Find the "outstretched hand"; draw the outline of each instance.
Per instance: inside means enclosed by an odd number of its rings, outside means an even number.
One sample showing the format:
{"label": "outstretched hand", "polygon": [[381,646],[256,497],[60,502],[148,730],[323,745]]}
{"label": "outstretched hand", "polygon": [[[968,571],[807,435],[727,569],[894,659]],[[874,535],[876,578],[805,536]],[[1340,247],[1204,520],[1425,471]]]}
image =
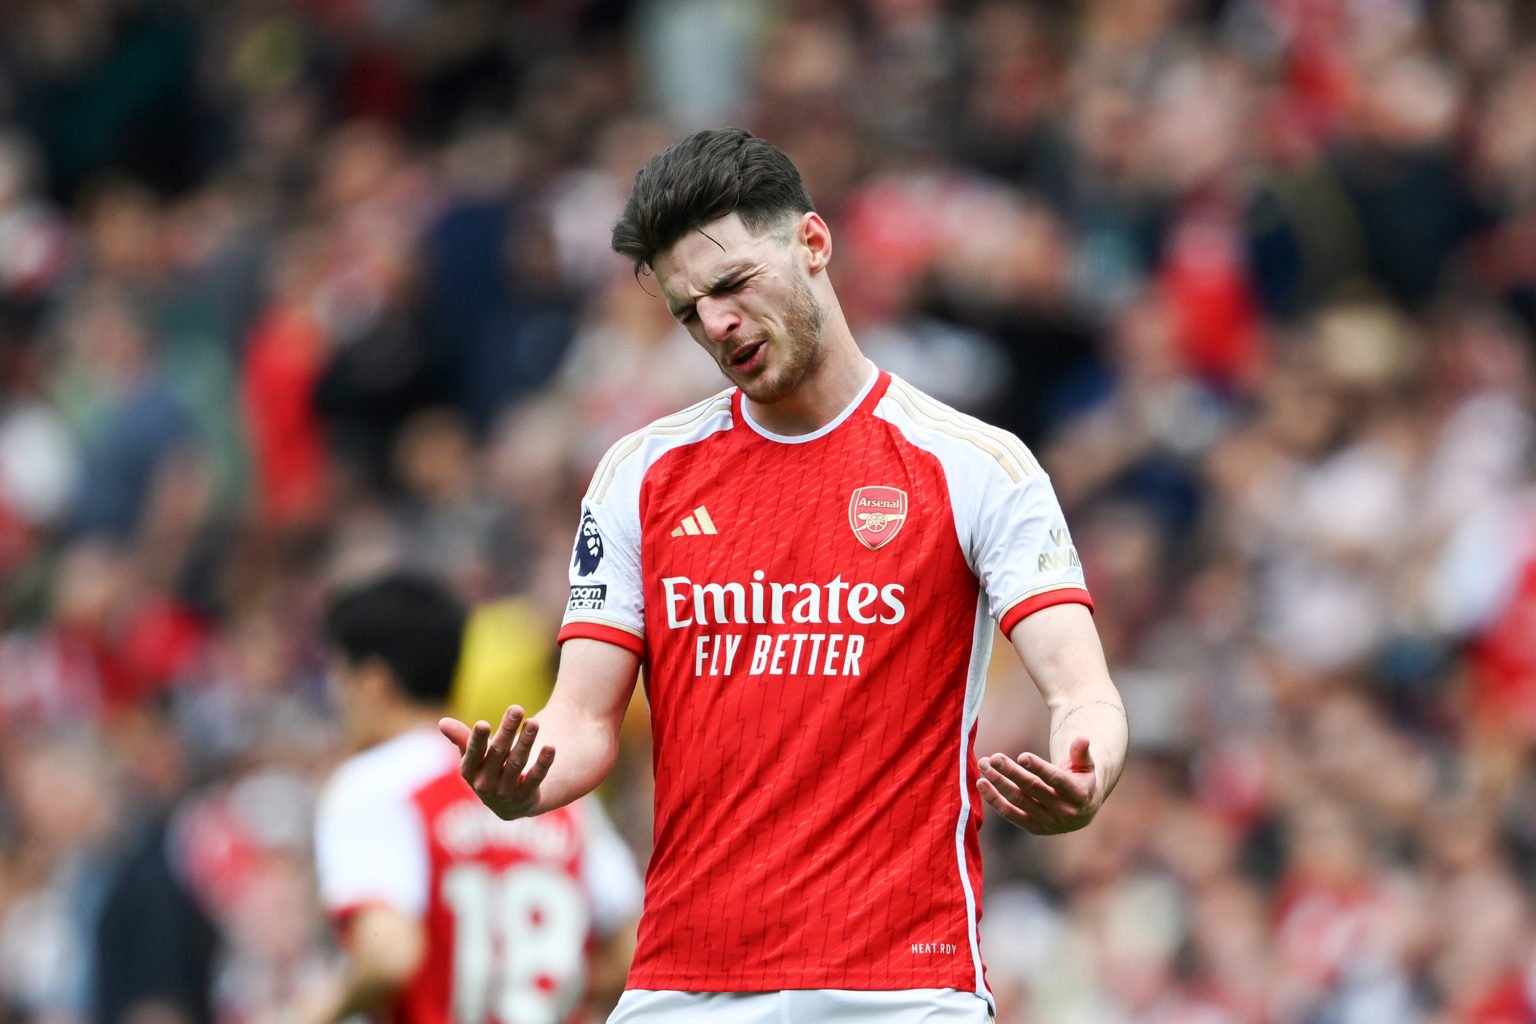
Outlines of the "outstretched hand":
{"label": "outstretched hand", "polygon": [[438,729],[461,751],[460,773],[483,803],[501,818],[507,820],[528,816],[536,812],[540,786],[555,759],[555,749],[547,745],[540,750],[531,767],[529,763],[539,727],[518,705],[512,705],[504,714],[493,737],[489,723],[481,720],[471,727],[452,717],[441,718]]}
{"label": "outstretched hand", "polygon": [[979,760],[978,789],[984,799],[1003,818],[1033,834],[1058,834],[1080,829],[1092,820],[1104,798],[1087,737],[1078,737],[1072,744],[1064,764],[1057,765],[1030,753],[1022,753],[1017,760],[998,753]]}

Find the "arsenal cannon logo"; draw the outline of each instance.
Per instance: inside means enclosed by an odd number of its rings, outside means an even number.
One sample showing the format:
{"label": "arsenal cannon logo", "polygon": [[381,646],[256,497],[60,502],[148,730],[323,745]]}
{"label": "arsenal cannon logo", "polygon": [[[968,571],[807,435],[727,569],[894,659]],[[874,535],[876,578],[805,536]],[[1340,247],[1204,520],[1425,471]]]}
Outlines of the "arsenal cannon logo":
{"label": "arsenal cannon logo", "polygon": [[870,549],[879,549],[892,540],[900,531],[906,517],[908,502],[906,492],[890,486],[865,486],[854,490],[850,501],[849,512],[850,525],[856,538]]}

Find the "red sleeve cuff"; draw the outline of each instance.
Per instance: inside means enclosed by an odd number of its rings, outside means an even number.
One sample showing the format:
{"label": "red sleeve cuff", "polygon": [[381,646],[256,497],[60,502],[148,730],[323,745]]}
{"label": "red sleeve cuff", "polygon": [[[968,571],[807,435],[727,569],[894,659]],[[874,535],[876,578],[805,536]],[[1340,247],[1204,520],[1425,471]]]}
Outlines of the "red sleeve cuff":
{"label": "red sleeve cuff", "polygon": [[1014,627],[1026,617],[1044,608],[1061,604],[1073,603],[1085,605],[1091,613],[1094,609],[1094,603],[1089,593],[1084,589],[1076,587],[1064,587],[1042,592],[1019,601],[1010,607],[1004,614],[1000,622],[1000,628],[1005,636],[1009,635]]}
{"label": "red sleeve cuff", "polygon": [[562,644],[568,640],[575,638],[592,639],[612,644],[624,648],[641,657],[645,656],[645,645],[643,637],[624,629],[587,620],[579,620],[566,623],[557,634],[557,644]]}

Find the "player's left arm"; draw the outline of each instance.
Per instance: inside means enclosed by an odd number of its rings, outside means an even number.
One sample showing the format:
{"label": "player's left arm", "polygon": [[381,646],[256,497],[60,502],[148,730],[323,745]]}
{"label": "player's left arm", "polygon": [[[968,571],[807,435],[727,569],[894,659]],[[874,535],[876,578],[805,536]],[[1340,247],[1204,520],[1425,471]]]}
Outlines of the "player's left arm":
{"label": "player's left arm", "polygon": [[287,1019],[297,1024],[334,1024],[359,1014],[373,1014],[386,1008],[419,970],[426,952],[425,929],[419,920],[392,906],[377,904],[363,907],[350,917],[343,930],[344,964],[337,976],[307,992]]}
{"label": "player's left arm", "polygon": [[1128,744],[1128,724],[1123,702],[1110,676],[1089,608],[1082,604],[1062,603],[1038,610],[1017,622],[1008,636],[1045,701],[1050,713],[1049,760],[1027,751],[1014,758],[1000,752],[980,758],[978,790],[995,811],[1015,825],[1035,834],[1054,834],[1078,830],[1090,822],[1118,780],[1124,766]]}

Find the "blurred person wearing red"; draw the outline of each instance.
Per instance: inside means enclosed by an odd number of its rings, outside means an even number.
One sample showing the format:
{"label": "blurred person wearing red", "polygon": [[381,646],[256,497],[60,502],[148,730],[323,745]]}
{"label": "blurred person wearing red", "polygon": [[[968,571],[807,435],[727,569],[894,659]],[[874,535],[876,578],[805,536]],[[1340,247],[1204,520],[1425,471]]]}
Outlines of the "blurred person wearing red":
{"label": "blurred person wearing red", "polygon": [[[643,660],[654,735],[656,835],[636,958],[612,1022],[842,1020],[985,1022],[992,1011],[979,948],[981,803],[1016,825],[1041,835],[1076,830],[1091,820],[1120,775],[1128,741],[1123,705],[1106,669],[1080,564],[1048,479],[1019,439],[952,410],[870,363],[854,341],[829,278],[832,237],[783,151],[736,128],[692,134],[652,158],[637,177],[612,245],[654,278],[671,312],[735,386],[618,442],[599,466],[582,505],[555,695],[535,719],[509,707],[497,728],[445,719],[441,727],[462,751],[461,773],[501,818],[538,820],[594,788],[614,764],[619,729]],[[1002,627],[1052,711],[1051,755],[975,755],[975,729],[994,630]]]}
{"label": "blurred person wearing red", "polygon": [[503,822],[481,805],[457,772],[457,761],[432,727],[444,711],[460,657],[467,611],[444,586],[426,576],[396,572],[355,585],[332,600],[324,622],[333,653],[331,670],[350,737],[363,749],[339,766],[320,796],[316,837],[317,876],[322,904],[335,921],[346,956],[346,970],[334,990],[314,995],[304,1016],[317,1021],[338,1021],[362,1011],[403,1024],[574,1024],[585,1019],[587,991],[618,982],[612,960],[627,961],[640,885],[631,855],[593,798],[568,805],[558,815],[522,822]]}

